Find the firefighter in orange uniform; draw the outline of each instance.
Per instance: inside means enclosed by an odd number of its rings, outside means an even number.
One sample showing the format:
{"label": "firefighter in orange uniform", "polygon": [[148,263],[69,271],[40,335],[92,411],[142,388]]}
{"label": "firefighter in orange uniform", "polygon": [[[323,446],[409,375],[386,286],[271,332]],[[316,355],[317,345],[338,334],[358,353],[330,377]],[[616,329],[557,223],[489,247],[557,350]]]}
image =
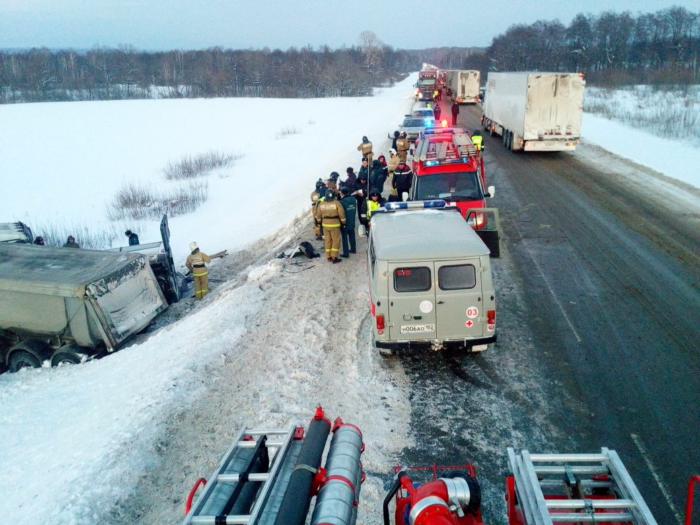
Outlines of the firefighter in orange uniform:
{"label": "firefighter in orange uniform", "polygon": [[362,144],[358,145],[357,150],[361,152],[363,157],[367,159],[369,167],[372,165],[373,157],[373,147],[371,143],[366,136],[362,136]]}
{"label": "firefighter in orange uniform", "polygon": [[334,191],[328,190],[323,201],[318,204],[316,211],[316,219],[322,226],[324,234],[324,243],[326,256],[328,260],[334,263],[340,263],[339,255],[341,242],[341,233],[340,229],[345,225],[346,221],[345,211],[341,203],[337,201]]}
{"label": "firefighter in orange uniform", "polygon": [[397,150],[400,163],[406,161],[408,152],[410,148],[410,141],[408,140],[406,132],[404,130],[397,141]]}
{"label": "firefighter in orange uniform", "polygon": [[186,266],[192,273],[194,279],[195,293],[196,299],[202,299],[208,292],[208,270],[206,264],[211,262],[212,258],[222,258],[226,255],[226,251],[219,252],[211,256],[199,250],[198,246],[196,242],[192,242],[189,246],[191,251],[186,260]]}

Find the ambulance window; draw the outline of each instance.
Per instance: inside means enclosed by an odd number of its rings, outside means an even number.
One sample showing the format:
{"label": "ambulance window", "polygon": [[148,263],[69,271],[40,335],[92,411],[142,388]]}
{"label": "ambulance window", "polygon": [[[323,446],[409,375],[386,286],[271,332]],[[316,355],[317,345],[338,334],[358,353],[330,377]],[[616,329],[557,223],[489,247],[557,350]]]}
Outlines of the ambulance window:
{"label": "ambulance window", "polygon": [[443,266],[438,269],[438,283],[441,290],[457,290],[474,288],[476,284],[476,274],[474,265],[456,265],[452,266]]}
{"label": "ambulance window", "polygon": [[431,272],[429,268],[425,267],[412,267],[410,268],[398,268],[394,270],[394,289],[398,292],[417,292],[426,291],[431,289]]}

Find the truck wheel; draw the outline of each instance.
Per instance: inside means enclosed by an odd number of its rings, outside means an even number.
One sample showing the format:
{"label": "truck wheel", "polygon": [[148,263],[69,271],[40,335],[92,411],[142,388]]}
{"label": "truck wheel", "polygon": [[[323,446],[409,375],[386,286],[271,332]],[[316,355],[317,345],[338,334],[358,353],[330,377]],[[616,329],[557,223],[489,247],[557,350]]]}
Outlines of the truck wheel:
{"label": "truck wheel", "polygon": [[51,363],[52,367],[56,367],[65,364],[80,364],[83,360],[83,354],[79,353],[73,346],[64,346],[57,350],[53,355],[51,359]]}
{"label": "truck wheel", "polygon": [[14,350],[10,356],[8,367],[9,371],[14,373],[24,368],[39,368],[41,365],[41,361],[33,354],[24,350]]}
{"label": "truck wheel", "polygon": [[50,349],[47,344],[37,340],[25,340],[12,347],[9,352],[8,368],[10,372],[16,372],[22,368],[36,368],[40,367],[43,360],[48,358],[50,354]]}

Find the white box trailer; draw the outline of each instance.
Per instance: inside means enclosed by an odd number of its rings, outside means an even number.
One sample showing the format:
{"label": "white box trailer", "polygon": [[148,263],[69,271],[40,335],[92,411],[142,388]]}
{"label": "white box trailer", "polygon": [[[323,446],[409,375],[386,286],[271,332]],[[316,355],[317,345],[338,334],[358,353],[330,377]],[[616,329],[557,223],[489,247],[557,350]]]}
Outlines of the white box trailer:
{"label": "white box trailer", "polygon": [[514,72],[488,74],[482,120],[485,130],[502,137],[504,145],[510,150],[537,151],[556,151],[573,150],[580,141],[585,81],[582,74],[574,73]]}
{"label": "white box trailer", "polygon": [[447,73],[447,80],[448,86],[452,93],[453,98],[460,104],[475,104],[479,102],[480,88],[480,72],[477,70],[449,70]]}

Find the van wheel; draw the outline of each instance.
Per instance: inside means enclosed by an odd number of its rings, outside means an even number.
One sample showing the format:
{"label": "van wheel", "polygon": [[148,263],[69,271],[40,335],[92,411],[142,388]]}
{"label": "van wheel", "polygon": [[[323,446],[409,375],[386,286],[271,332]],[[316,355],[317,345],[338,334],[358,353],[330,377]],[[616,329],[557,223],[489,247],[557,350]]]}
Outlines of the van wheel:
{"label": "van wheel", "polygon": [[68,345],[61,348],[54,353],[51,359],[51,365],[55,367],[66,364],[72,365],[81,363],[83,359],[83,355],[76,350],[75,347]]}
{"label": "van wheel", "polygon": [[41,365],[41,361],[33,354],[24,350],[16,350],[12,352],[9,361],[8,368],[10,372],[17,372],[23,368],[39,368]]}

